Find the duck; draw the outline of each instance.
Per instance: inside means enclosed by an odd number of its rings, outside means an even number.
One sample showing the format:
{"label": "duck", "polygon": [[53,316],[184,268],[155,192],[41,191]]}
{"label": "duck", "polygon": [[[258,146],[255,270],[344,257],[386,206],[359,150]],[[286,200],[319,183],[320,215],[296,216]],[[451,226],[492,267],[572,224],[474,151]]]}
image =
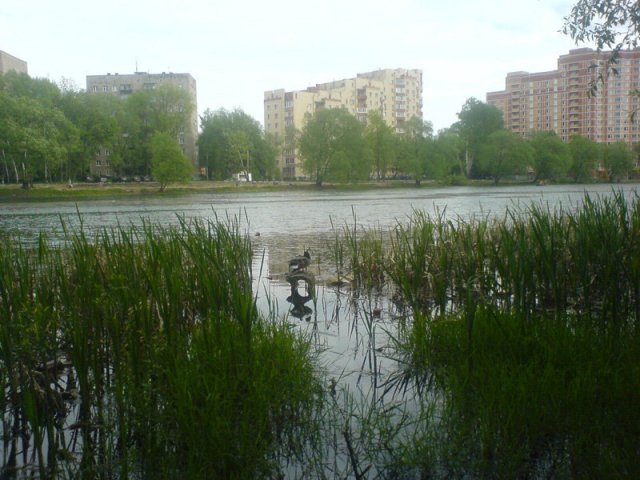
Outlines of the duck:
{"label": "duck", "polygon": [[305,270],[310,264],[311,260],[311,256],[310,255],[309,250],[305,250],[303,255],[299,255],[289,260],[289,272],[293,272],[301,270]]}

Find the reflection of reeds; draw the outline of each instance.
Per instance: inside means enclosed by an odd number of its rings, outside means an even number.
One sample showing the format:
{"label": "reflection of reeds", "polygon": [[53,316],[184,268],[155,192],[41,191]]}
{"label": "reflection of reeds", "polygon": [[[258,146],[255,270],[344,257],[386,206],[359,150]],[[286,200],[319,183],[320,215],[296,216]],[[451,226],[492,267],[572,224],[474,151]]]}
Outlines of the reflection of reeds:
{"label": "reflection of reeds", "polygon": [[[272,470],[271,454],[301,447],[290,433],[308,424],[302,409],[313,400],[316,390],[308,345],[277,323],[263,321],[256,310],[251,288],[251,246],[235,222],[183,222],[175,229],[146,224],[141,228],[114,227],[89,238],[81,231],[69,232],[66,246],[50,248],[44,238],[33,251],[9,241],[0,251],[0,379],[6,387],[1,399],[6,475],[10,469],[39,468],[39,477],[186,477],[191,478],[246,477]],[[56,372],[41,367],[64,357],[64,371]]]}

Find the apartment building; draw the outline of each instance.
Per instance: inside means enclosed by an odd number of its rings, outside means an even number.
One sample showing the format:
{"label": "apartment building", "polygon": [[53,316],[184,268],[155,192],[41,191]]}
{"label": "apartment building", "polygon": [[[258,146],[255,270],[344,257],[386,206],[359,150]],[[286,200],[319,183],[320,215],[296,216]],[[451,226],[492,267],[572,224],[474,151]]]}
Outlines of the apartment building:
{"label": "apartment building", "polygon": [[[640,106],[638,97],[630,93],[640,89],[640,49],[619,52],[620,57],[615,67],[617,75],[607,71],[607,60],[611,52],[599,52],[589,48],[573,49],[558,58],[556,70],[534,73],[521,71],[508,73],[505,82],[505,90],[486,93],[487,103],[494,105],[503,112],[505,127],[523,136],[533,131],[555,131],[565,142],[575,135],[587,137],[599,143],[610,143],[621,141],[634,144],[640,141],[640,116],[633,114]],[[601,75],[604,81],[594,92],[591,88]]]}
{"label": "apartment building", "polygon": [[[171,84],[188,92],[192,100],[193,108],[188,122],[183,131],[178,134],[178,140],[185,154],[192,162],[194,169],[198,167],[197,148],[196,144],[198,132],[197,97],[197,88],[195,79],[188,73],[164,73],[155,74],[144,72],[136,72],[132,74],[125,74],[87,75],[86,80],[86,88],[89,93],[106,93],[116,95],[122,98],[126,98],[134,92],[153,89],[162,84]],[[102,151],[97,155],[91,170],[95,174],[101,175],[111,173],[108,151]]]}
{"label": "apartment building", "polygon": [[284,178],[298,178],[306,176],[292,141],[291,129],[302,130],[307,115],[326,108],[344,108],[361,121],[366,123],[369,112],[379,111],[386,123],[397,131],[402,132],[404,122],[415,116],[422,119],[422,71],[415,69],[385,69],[371,72],[357,74],[355,78],[345,79],[318,84],[299,91],[272,90],[264,92],[264,121],[265,131],[283,140],[283,150],[278,160],[278,165]]}
{"label": "apartment building", "polygon": [[4,74],[10,71],[14,71],[20,73],[28,74],[27,62],[20,59],[1,50],[0,51],[0,74]]}

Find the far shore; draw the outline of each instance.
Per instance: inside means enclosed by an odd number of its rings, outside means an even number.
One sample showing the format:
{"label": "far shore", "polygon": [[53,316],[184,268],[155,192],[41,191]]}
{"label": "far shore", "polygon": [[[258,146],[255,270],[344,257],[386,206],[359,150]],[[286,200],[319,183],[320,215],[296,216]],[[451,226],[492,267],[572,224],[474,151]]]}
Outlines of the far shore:
{"label": "far shore", "polygon": [[[403,188],[407,189],[452,186],[451,184],[424,180],[418,187],[413,180],[386,180],[347,184],[324,183],[320,188],[314,182],[304,181],[264,181],[244,182],[222,181],[194,181],[184,184],[170,184],[162,193],[158,182],[105,183],[42,183],[34,184],[26,190],[18,184],[0,184],[0,202],[62,200],[85,200],[112,197],[131,196],[166,196],[203,193],[218,193],[263,191],[290,191],[328,189],[351,191],[372,189]],[[469,180],[464,185],[471,186],[495,186],[494,182],[489,180]],[[531,181],[504,181],[497,185],[530,185]]]}

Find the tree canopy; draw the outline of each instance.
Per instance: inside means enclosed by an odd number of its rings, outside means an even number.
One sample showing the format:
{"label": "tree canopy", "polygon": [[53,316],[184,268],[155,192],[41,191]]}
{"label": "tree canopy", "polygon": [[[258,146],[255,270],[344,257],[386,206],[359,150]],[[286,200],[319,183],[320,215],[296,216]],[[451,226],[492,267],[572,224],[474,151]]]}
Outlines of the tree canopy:
{"label": "tree canopy", "polygon": [[276,150],[275,143],[265,135],[259,122],[241,110],[228,111],[223,108],[216,111],[207,110],[201,118],[201,124],[202,130],[198,142],[200,164],[207,167],[207,177],[222,180],[230,178],[232,174],[247,170],[257,179],[272,178],[275,174],[275,166]]}
{"label": "tree canopy", "polygon": [[302,130],[298,139],[299,152],[302,159],[304,171],[314,179],[317,186],[321,186],[327,180],[354,182],[367,179],[371,172],[371,162],[367,150],[363,132],[365,127],[359,121],[344,108],[318,110],[312,115],[308,115],[306,123]]}
{"label": "tree canopy", "polygon": [[531,164],[533,156],[531,146],[518,135],[508,130],[500,129],[490,134],[485,142],[481,146],[477,159],[477,169],[480,174],[490,176],[496,184],[502,179],[506,177],[525,173],[527,168]]}
{"label": "tree canopy", "polygon": [[539,131],[532,134],[530,142],[534,152],[534,168],[537,180],[552,180],[566,176],[571,165],[571,159],[568,147],[556,133],[552,131]]}
{"label": "tree canopy", "polygon": [[151,142],[151,152],[152,172],[153,176],[160,184],[160,190],[163,192],[169,183],[178,182],[186,182],[191,179],[193,172],[193,168],[189,159],[184,155],[180,146],[177,142],[174,136],[167,132],[159,131],[154,133]]}
{"label": "tree canopy", "polygon": [[570,176],[577,182],[589,182],[593,177],[593,171],[597,165],[600,155],[601,150],[599,145],[588,137],[578,136],[571,137],[569,144],[569,150],[571,154],[571,165],[569,169]]}
{"label": "tree canopy", "polygon": [[455,128],[458,132],[464,144],[465,152],[465,160],[467,172],[473,174],[473,167],[475,159],[483,145],[492,133],[504,127],[503,115],[500,109],[493,105],[488,104],[472,97],[467,100],[458,114],[459,121],[455,124]]}

